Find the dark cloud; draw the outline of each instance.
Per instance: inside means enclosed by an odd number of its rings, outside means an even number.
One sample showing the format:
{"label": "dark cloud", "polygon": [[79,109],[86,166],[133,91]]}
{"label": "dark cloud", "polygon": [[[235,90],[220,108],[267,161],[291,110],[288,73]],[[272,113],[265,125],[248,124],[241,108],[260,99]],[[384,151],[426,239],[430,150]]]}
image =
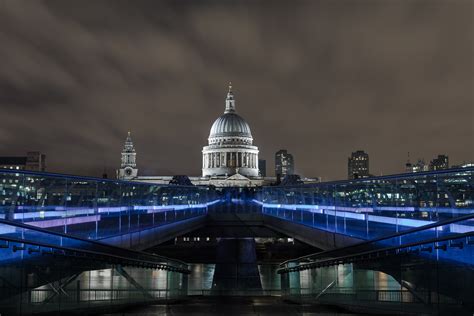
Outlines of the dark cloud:
{"label": "dark cloud", "polygon": [[23,1],[6,0],[0,3],[0,155],[18,154],[35,149],[47,152],[50,171],[98,175],[105,165],[110,171],[118,166],[122,144],[127,131],[131,131],[136,144],[140,169],[149,173],[178,173],[196,175],[200,173],[201,147],[205,145],[211,124],[223,111],[227,81],[232,81],[236,91],[238,112],[250,122],[256,144],[271,170],[274,151],[284,147],[294,153],[298,172],[308,176],[321,176],[332,179],[345,177],[347,156],[355,149],[365,149],[371,156],[371,171],[376,174],[401,172],[408,150],[412,157],[424,157],[428,160],[438,153],[449,153],[452,162],[474,159],[472,145],[474,120],[473,111],[473,2],[469,1],[264,1],[258,2],[240,1]]}

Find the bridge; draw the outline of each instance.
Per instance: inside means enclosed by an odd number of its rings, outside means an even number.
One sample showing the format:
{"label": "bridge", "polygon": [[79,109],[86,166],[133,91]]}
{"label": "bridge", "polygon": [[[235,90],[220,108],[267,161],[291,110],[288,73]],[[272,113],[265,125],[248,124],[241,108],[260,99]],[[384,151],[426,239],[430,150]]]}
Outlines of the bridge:
{"label": "bridge", "polygon": [[[322,304],[338,306],[355,312],[370,313],[438,315],[472,315],[474,308],[474,168],[465,168],[293,186],[272,186],[256,188],[218,188],[206,186],[159,185],[57,174],[7,170],[0,170],[0,314],[5,315],[25,315],[47,313],[106,311],[130,305],[184,301],[197,297],[235,296],[274,297],[300,304]],[[215,240],[213,256],[204,255],[208,245],[181,243],[190,236],[196,240]],[[260,243],[255,240],[288,240],[290,244]],[[263,264],[271,253],[271,264]],[[209,261],[204,266],[200,259]]]}

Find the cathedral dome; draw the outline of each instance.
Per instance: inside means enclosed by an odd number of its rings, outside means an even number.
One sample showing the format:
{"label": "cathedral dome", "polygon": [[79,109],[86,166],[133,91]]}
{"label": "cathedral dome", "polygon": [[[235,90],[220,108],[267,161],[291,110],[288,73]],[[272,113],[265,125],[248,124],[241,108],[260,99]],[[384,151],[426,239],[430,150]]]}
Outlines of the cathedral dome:
{"label": "cathedral dome", "polygon": [[202,165],[202,177],[223,177],[227,178],[236,174],[245,177],[259,177],[258,160],[258,147],[253,145],[253,139],[249,125],[243,118],[236,113],[234,95],[229,84],[229,90],[227,94],[225,112],[213,123],[208,140],[208,146],[204,146],[202,152],[203,156]]}
{"label": "cathedral dome", "polygon": [[251,132],[250,128],[248,124],[242,117],[237,114],[233,112],[228,112],[223,115],[216,120],[213,124],[211,128],[209,138],[220,137],[243,137],[252,138]]}

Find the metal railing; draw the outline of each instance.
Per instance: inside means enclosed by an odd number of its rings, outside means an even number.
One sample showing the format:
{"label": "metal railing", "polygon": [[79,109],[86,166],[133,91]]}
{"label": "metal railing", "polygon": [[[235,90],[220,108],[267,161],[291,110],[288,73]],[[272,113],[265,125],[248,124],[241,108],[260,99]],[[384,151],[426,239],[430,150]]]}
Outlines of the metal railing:
{"label": "metal railing", "polygon": [[[347,246],[311,254],[296,258],[284,261],[279,265],[283,268],[291,263],[295,263],[309,261],[314,261],[325,258],[341,256],[342,254],[346,255],[357,254],[363,251],[367,251],[373,249],[375,252],[377,248],[383,248],[390,244],[395,244],[399,246],[402,246],[408,238],[402,238],[405,237],[414,237],[421,242],[428,237],[443,234],[447,234],[446,238],[459,236],[459,233],[454,232],[450,233],[449,229],[442,230],[446,227],[449,228],[451,224],[460,223],[471,223],[472,226],[465,226],[474,232],[474,214],[471,214],[463,216],[446,220],[411,229],[366,241]],[[430,232],[429,235],[418,234],[419,232]],[[412,242],[413,238],[410,238]]]}
{"label": "metal railing", "polygon": [[440,221],[474,213],[474,167],[428,172],[403,174],[352,180],[328,182],[313,184],[305,184],[294,186],[283,186],[263,187],[256,194],[255,201],[261,205],[263,214],[299,224],[333,233],[341,234],[361,239],[370,240],[405,230],[422,226]]}
{"label": "metal railing", "polygon": [[11,227],[11,233],[0,235],[1,248],[11,248],[13,252],[9,255],[4,254],[0,260],[25,259],[20,253],[24,251],[30,256],[49,254],[60,256],[87,257],[98,258],[107,262],[121,263],[125,265],[153,267],[168,270],[174,270],[184,273],[189,273],[188,265],[182,261],[144,252],[119,247],[92,240],[85,239],[26,225],[21,223],[0,220],[0,228]]}
{"label": "metal railing", "polygon": [[219,193],[208,187],[168,185],[161,185],[139,182],[134,182],[28,171],[0,169],[0,219],[19,222],[54,231],[61,231],[66,234],[78,236],[90,239],[102,239],[135,232],[192,218],[206,215],[207,206],[219,200]]}
{"label": "metal railing", "polygon": [[[369,251],[361,252],[354,254],[330,258],[312,262],[307,262],[291,267],[280,268],[277,272],[280,274],[317,268],[320,267],[330,266],[365,261],[376,261],[388,256],[405,255],[415,254],[416,255],[430,254],[434,252],[445,251],[449,248],[453,248],[462,249],[466,246],[474,246],[474,232],[468,232],[470,233],[459,234],[455,236],[449,236],[409,243],[398,246],[382,248]],[[469,253],[469,259],[474,260],[471,253]],[[428,245],[432,245],[429,247],[424,247]]]}

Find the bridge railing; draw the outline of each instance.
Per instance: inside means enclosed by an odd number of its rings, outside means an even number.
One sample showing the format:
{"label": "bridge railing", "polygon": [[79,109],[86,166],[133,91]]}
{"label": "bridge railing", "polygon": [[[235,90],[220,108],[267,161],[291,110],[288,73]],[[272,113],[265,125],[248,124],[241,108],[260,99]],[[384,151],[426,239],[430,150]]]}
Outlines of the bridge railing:
{"label": "bridge railing", "polygon": [[187,295],[187,276],[190,272],[188,265],[181,261],[148,253],[131,250],[54,232],[32,226],[0,219],[0,228],[11,227],[14,233],[0,235],[0,315],[26,315],[40,313],[64,313],[73,309],[102,308],[110,308],[117,305],[134,304],[181,298]]}
{"label": "bridge railing", "polygon": [[388,247],[351,254],[315,259],[304,258],[287,262],[279,272],[282,277],[282,295],[288,299],[313,303],[321,303],[356,308],[360,311],[369,310],[373,312],[377,310],[386,313],[414,313],[440,315],[454,314],[459,315],[471,315],[474,311],[474,302],[472,294],[474,255],[474,231],[455,235],[408,243],[398,246]]}
{"label": "bridge railing", "polygon": [[[123,306],[133,304],[144,303],[183,298],[187,295],[187,275],[190,271],[162,262],[160,258],[154,260],[122,256],[81,249],[51,245],[30,241],[16,240],[12,238],[0,237],[0,257],[9,259],[0,261],[0,313],[7,315],[28,315],[42,313],[49,313],[60,314],[79,309],[89,309],[105,308],[109,310],[117,305]],[[13,262],[10,255],[11,252],[19,254]]]}
{"label": "bridge railing", "polygon": [[[273,216],[316,228],[368,240],[418,227],[439,221],[474,213],[474,167],[438,171],[404,174],[344,181],[339,181],[305,185],[264,187],[258,192],[255,201],[262,205],[262,210],[265,215]],[[460,229],[472,229],[469,227],[460,227]]]}
{"label": "bridge railing", "polygon": [[[343,258],[371,252],[379,254],[394,249],[402,248],[407,245],[422,244],[423,242],[442,238],[449,239],[454,239],[465,235],[469,237],[464,245],[457,244],[453,247],[467,250],[462,252],[446,251],[449,244],[444,244],[431,249],[427,248],[418,253],[422,256],[425,256],[425,252],[432,253],[433,251],[437,253],[437,259],[442,260],[449,260],[454,262],[463,263],[470,265],[474,265],[474,249],[466,248],[463,246],[470,246],[474,244],[474,240],[471,235],[474,235],[474,227],[472,226],[474,221],[474,213],[456,218],[446,220],[401,232],[387,236],[374,239],[339,248],[323,251],[293,259],[288,260],[281,263],[278,273],[286,273],[292,269],[305,270],[310,269],[315,266],[318,262],[327,262],[327,260],[335,258]],[[458,227],[470,227],[461,231]]]}
{"label": "bridge railing", "polygon": [[213,189],[208,187],[167,185],[162,185],[56,174],[15,170],[0,169],[0,219],[19,222],[34,226],[90,239],[99,239],[184,220],[206,214],[207,206],[218,201],[219,197]]}
{"label": "bridge railing", "polygon": [[174,259],[149,253],[115,246],[92,240],[84,239],[28,225],[4,220],[0,220],[0,229],[11,232],[0,235],[0,249],[9,251],[3,251],[0,257],[0,265],[14,263],[26,259],[30,260],[40,258],[44,253],[49,254],[51,253],[59,258],[66,258],[66,253],[75,252],[79,251],[82,254],[87,255],[89,251],[92,256],[110,256],[120,260],[122,264],[138,265],[143,262],[146,266],[158,266],[163,269],[170,269],[184,273],[189,272],[187,263]]}

